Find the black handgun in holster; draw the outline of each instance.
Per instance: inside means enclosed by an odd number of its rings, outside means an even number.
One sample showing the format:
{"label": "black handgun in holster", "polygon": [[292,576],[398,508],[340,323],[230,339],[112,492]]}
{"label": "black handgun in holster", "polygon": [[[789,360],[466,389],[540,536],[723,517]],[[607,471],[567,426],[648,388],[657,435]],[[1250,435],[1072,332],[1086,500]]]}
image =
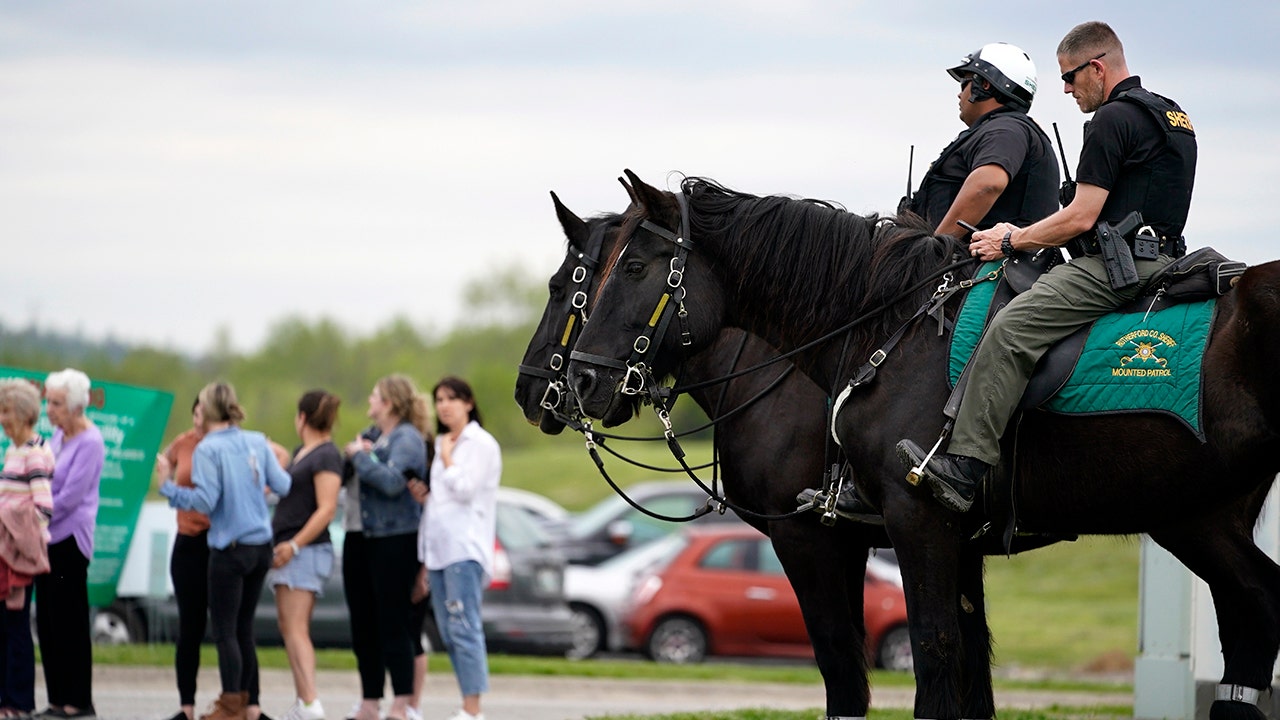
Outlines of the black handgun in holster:
{"label": "black handgun in holster", "polygon": [[1095,228],[1096,237],[1104,262],[1111,288],[1116,291],[1129,287],[1139,282],[1139,278],[1132,253],[1126,237],[1134,233],[1143,223],[1142,214],[1137,211],[1133,211],[1115,225],[1105,222],[1098,222]]}

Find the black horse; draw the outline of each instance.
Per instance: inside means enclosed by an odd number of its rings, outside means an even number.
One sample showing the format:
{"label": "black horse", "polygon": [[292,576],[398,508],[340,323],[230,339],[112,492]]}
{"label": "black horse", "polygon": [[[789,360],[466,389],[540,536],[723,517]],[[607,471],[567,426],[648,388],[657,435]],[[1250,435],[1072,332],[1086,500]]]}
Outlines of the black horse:
{"label": "black horse", "polygon": [[[1209,584],[1217,610],[1226,668],[1211,715],[1215,720],[1264,717],[1251,701],[1268,686],[1280,643],[1280,568],[1254,544],[1251,531],[1280,465],[1280,382],[1273,374],[1280,361],[1280,261],[1248,269],[1236,289],[1220,301],[1204,363],[1203,445],[1177,420],[1153,413],[1084,418],[1028,410],[1009,428],[1001,470],[1009,481],[1020,527],[1051,533],[1128,534],[1146,532]],[[845,375],[871,355],[889,332],[928,297],[938,270],[957,254],[956,241],[791,198],[736,193],[704,179],[685,179],[680,196],[650,187],[629,173],[636,200],[621,229],[623,251],[610,264],[589,325],[578,340],[579,358],[599,357],[634,366],[633,338],[643,333],[655,300],[667,291],[681,297],[695,351],[726,327],[741,327],[786,352],[800,347],[867,313],[880,321],[855,328],[844,352],[840,343],[823,343],[796,355],[796,365],[829,392],[833,376]],[[940,433],[947,390],[947,342],[934,322],[913,324],[882,364],[875,380],[848,400],[834,428],[857,477],[881,508],[903,572],[910,619],[917,685],[916,718],[991,717],[994,706],[975,714],[974,676],[989,677],[989,649],[966,630],[984,611],[961,583],[979,559],[967,540],[984,523],[980,513],[954,515],[932,500],[925,488],[908,486],[893,447],[900,437],[930,446]],[[619,402],[616,391],[628,377],[623,369],[574,359],[568,376],[585,413],[606,416]],[[652,343],[643,362],[657,373],[669,372],[679,356],[680,342],[669,335]],[[930,289],[903,293],[926,282]]]}
{"label": "black horse", "polygon": [[[690,394],[709,417],[727,416],[715,429],[725,496],[732,503],[760,515],[781,515],[797,509],[796,494],[821,483],[824,463],[824,393],[804,375],[781,363]],[[826,711],[829,717],[865,717],[869,701],[863,618],[863,585],[868,548],[888,546],[883,528],[842,521],[831,527],[821,524],[816,512],[789,519],[765,521],[747,514],[743,518],[769,536],[796,593],[826,688]],[[550,434],[559,432],[565,424],[541,406],[549,384],[558,381],[587,309],[587,298],[598,286],[601,274],[591,272],[598,262],[616,252],[621,216],[611,214],[582,221],[553,195],[556,211],[569,243],[565,260],[549,281],[550,300],[526,350],[515,395],[528,420]],[[687,360],[681,376],[690,383],[712,380],[764,362],[779,354],[762,341],[735,329],[719,333],[705,350]],[[620,405],[606,424],[621,423],[633,415],[634,405]],[[557,388],[551,392],[551,402],[564,399]]]}

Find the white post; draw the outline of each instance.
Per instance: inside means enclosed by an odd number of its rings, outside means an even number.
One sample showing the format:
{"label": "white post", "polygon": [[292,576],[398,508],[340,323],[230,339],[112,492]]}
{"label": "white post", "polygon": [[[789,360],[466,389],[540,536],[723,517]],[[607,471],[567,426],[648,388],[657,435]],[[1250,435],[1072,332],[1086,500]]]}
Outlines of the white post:
{"label": "white post", "polygon": [[1139,656],[1135,664],[1135,688],[1134,717],[1138,720],[1192,720],[1195,716],[1195,684],[1192,671],[1190,626],[1192,621],[1193,576],[1179,561],[1144,534],[1140,546],[1139,611]]}

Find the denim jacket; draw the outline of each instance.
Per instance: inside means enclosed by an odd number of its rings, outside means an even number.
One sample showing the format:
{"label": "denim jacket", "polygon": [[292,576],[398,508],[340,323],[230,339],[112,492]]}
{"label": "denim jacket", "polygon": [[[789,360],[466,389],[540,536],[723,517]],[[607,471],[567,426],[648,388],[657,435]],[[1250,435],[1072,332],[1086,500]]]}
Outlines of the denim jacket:
{"label": "denim jacket", "polygon": [[368,537],[381,537],[402,534],[416,534],[422,511],[422,505],[416,501],[408,491],[404,471],[411,468],[418,477],[425,478],[427,474],[425,441],[412,423],[402,422],[390,432],[378,438],[371,452],[358,452],[351,458],[359,488],[360,512],[364,535]]}

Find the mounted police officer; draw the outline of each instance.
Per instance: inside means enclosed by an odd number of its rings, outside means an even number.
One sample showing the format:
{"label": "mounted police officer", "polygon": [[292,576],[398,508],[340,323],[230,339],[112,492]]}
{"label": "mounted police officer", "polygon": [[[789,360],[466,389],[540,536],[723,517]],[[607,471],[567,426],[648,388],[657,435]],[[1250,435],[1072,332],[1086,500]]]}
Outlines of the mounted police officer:
{"label": "mounted police officer", "polygon": [[1058,210],[1057,195],[1059,175],[1052,145],[1042,129],[1027,116],[1037,88],[1036,69],[1030,57],[1018,47],[1005,43],[991,43],[966,56],[960,64],[946,70],[959,84],[959,117],[968,127],[948,145],[930,167],[915,195],[908,202],[906,207],[927,220],[939,234],[958,235],[961,231],[958,220],[984,229],[1003,221],[1026,226]]}
{"label": "mounted police officer", "polygon": [[[1182,235],[1191,199],[1198,147],[1191,121],[1176,103],[1146,90],[1128,70],[1122,44],[1112,29],[1103,22],[1087,22],[1073,28],[1058,45],[1057,57],[1065,90],[1093,120],[1086,124],[1074,197],[1064,197],[1065,208],[1025,228],[1003,222],[971,236],[972,255],[988,261],[1020,251],[1066,246],[1074,259],[1049,271],[996,315],[975,353],[947,453],[931,457],[923,473],[939,502],[960,513],[970,509],[980,480],[1000,458],[1000,441],[1038,360],[1053,343],[1086,324],[1134,299],[1156,272],[1186,251]],[[917,466],[927,455],[914,443],[905,439],[897,445],[902,462]],[[1114,229],[1138,210],[1145,225],[1136,237],[1125,237]]]}
{"label": "mounted police officer", "polygon": [[[898,211],[909,210],[926,219],[939,234],[960,235],[963,231],[959,220],[980,228],[989,228],[1002,221],[1023,225],[1042,219],[1058,209],[1059,172],[1051,142],[1041,128],[1027,115],[1037,90],[1036,68],[1030,57],[1018,47],[1007,43],[991,43],[964,57],[960,64],[946,70],[959,84],[959,117],[967,127],[940,154],[930,167],[913,197],[903,199]],[[878,513],[861,500],[852,482],[846,484],[837,499],[836,512],[852,520],[878,522]],[[803,494],[801,502],[812,496]]]}

